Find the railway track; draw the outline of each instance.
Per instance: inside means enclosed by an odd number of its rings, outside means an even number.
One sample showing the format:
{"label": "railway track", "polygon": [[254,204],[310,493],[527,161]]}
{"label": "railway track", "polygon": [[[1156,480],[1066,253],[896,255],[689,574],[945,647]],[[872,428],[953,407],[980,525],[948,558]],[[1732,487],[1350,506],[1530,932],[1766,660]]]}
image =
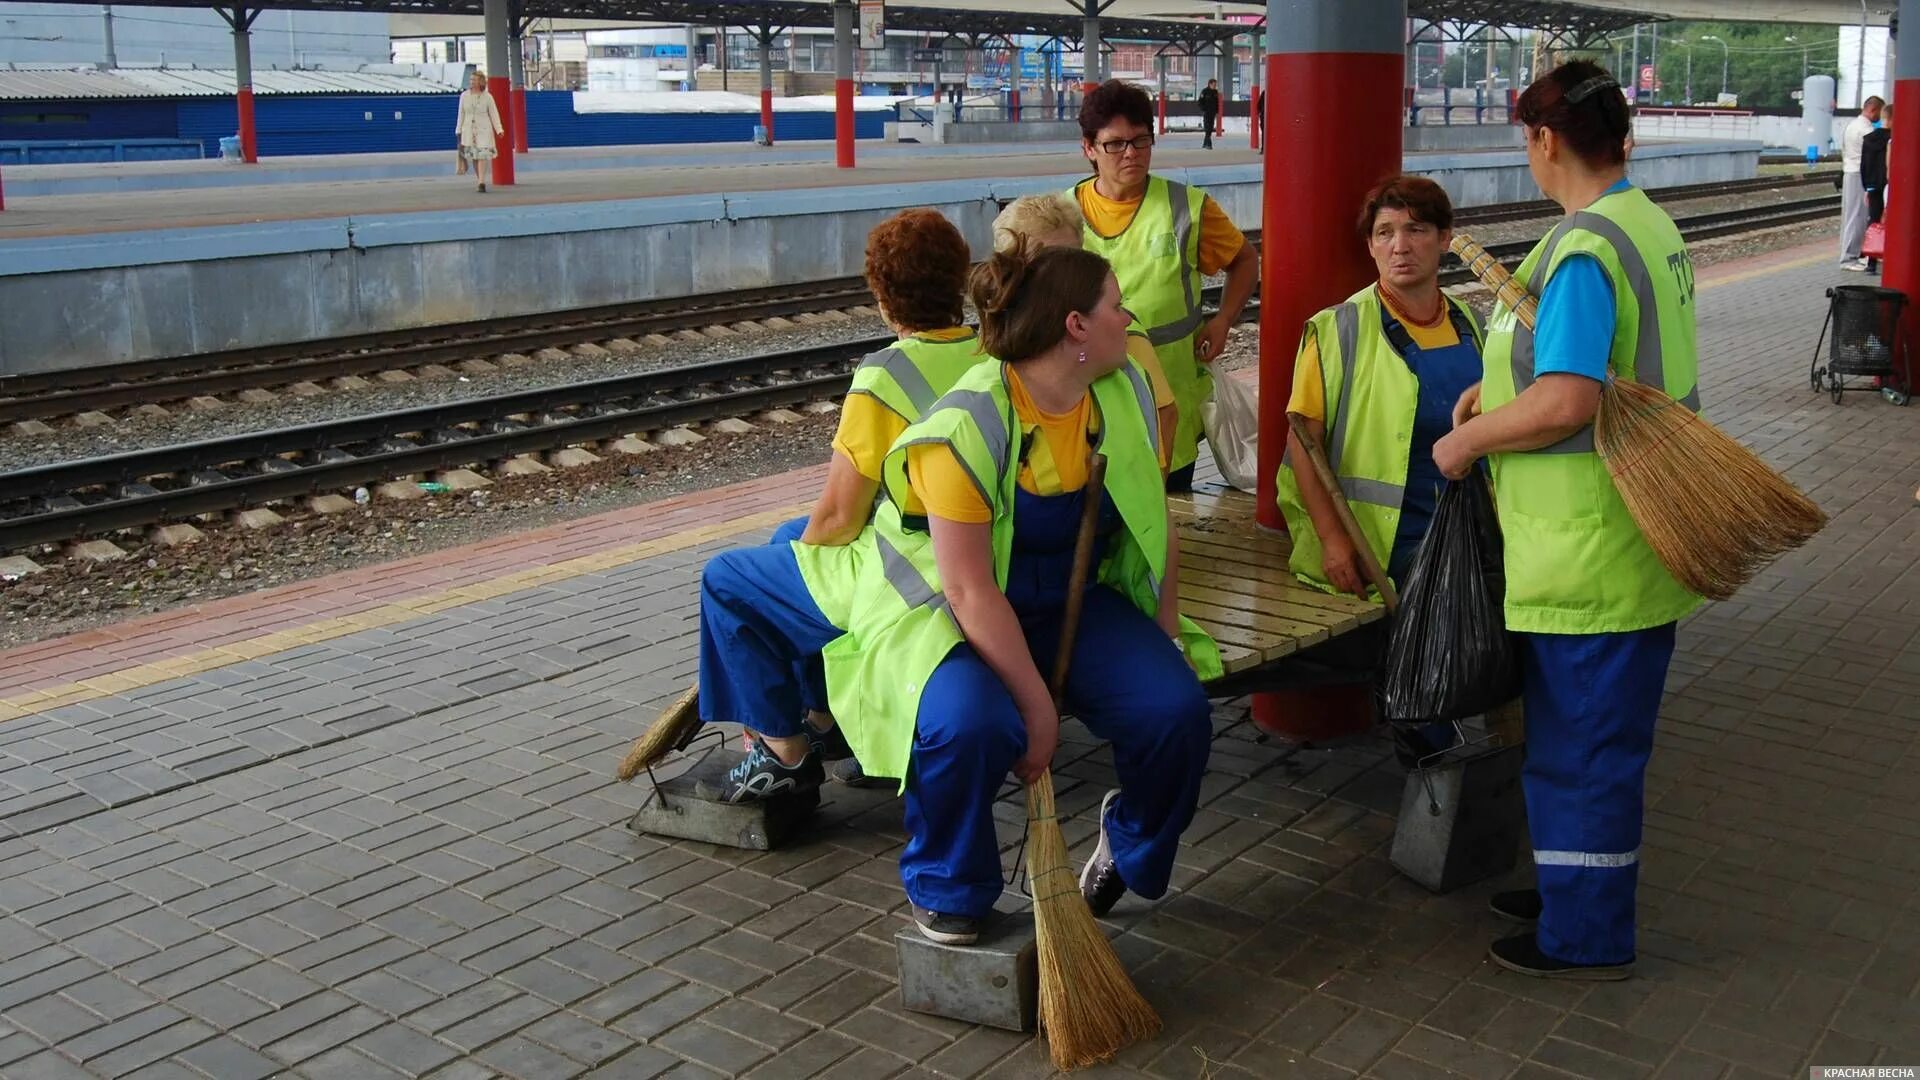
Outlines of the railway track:
{"label": "railway track", "polygon": [[[892,340],[876,337],[520,392],[0,473],[0,553],[340,491],[371,483],[651,433],[839,397],[846,391],[855,360]],[[1839,206],[1835,195],[1689,217],[1675,221],[1690,241],[1830,217]],[[1515,262],[1533,247],[1531,240],[1489,246],[1502,261]],[[1464,267],[1443,271],[1443,285],[1466,280]],[[1245,317],[1257,318],[1257,300]]]}
{"label": "railway track", "polygon": [[[811,283],[504,318],[68,370],[0,377],[0,424],[74,416],[99,425],[114,411],[189,402],[223,404],[218,395],[252,394],[289,386],[304,394],[321,393],[323,383],[372,376],[398,380],[410,373],[475,362],[485,357],[524,355],[546,348],[613,343],[620,347],[635,339],[695,332],[714,327],[755,328],[765,320],[852,311],[871,315],[872,298],[861,279],[848,277]],[[1823,175],[1690,185],[1656,190],[1653,194],[1664,202],[1828,183]],[[1456,217],[1461,228],[1558,214],[1556,205],[1546,200],[1463,209]]]}

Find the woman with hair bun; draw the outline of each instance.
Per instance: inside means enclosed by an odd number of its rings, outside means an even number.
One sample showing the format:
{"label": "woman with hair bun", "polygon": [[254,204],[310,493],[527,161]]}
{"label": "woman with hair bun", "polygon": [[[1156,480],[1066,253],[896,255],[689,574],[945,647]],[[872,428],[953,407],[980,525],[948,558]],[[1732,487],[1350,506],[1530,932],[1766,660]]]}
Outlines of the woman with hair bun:
{"label": "woman with hair bun", "polygon": [[1646,769],[1678,620],[1701,602],[1668,573],[1631,517],[1595,449],[1593,427],[1605,379],[1615,375],[1662,390],[1688,408],[1698,408],[1693,265],[1673,221],[1624,176],[1630,114],[1619,84],[1591,61],[1560,66],[1528,88],[1518,101],[1531,171],[1541,190],[1568,212],[1514,273],[1539,302],[1536,324],[1529,330],[1503,304],[1490,318],[1481,382],[1468,390],[1454,407],[1454,429],[1433,446],[1434,461],[1448,477],[1461,478],[1481,456],[1489,457],[1504,548],[1506,624],[1521,640],[1528,749],[1523,777],[1538,889],[1497,894],[1493,911],[1534,928],[1491,945],[1492,960],[1524,975],[1580,979],[1626,979],[1635,960],[1635,903]]}

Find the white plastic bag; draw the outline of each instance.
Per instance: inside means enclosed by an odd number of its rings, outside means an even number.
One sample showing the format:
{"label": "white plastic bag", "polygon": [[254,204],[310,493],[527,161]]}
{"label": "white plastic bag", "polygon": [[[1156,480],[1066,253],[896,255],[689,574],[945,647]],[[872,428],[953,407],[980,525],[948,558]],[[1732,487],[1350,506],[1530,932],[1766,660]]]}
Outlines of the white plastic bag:
{"label": "white plastic bag", "polygon": [[1258,472],[1257,445],[1259,424],[1257,398],[1244,382],[1221,371],[1214,375],[1210,397],[1201,404],[1201,417],[1207,441],[1222,477],[1235,488],[1250,493],[1256,490]]}

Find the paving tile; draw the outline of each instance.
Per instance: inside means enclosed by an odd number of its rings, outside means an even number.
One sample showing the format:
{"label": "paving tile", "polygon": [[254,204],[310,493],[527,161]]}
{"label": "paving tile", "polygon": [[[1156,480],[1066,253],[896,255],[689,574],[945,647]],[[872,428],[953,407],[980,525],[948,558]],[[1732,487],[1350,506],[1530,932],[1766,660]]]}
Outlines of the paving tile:
{"label": "paving tile", "polygon": [[358,1036],[349,1044],[352,1049],[406,1075],[413,1076],[423,1075],[456,1058],[459,1053],[456,1049],[404,1024],[388,1023]]}

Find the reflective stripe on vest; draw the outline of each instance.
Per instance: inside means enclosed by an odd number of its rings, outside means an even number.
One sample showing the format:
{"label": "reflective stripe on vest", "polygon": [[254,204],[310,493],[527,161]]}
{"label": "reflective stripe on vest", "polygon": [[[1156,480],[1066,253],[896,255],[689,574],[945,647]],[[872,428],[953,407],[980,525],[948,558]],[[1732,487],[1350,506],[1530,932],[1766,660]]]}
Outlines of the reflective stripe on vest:
{"label": "reflective stripe on vest", "polygon": [[1172,181],[1165,182],[1173,219],[1173,232],[1180,263],[1180,277],[1187,313],[1178,320],[1148,328],[1148,339],[1156,347],[1192,337],[1204,320],[1197,288],[1200,275],[1197,260],[1189,261],[1187,253],[1195,225],[1187,185]]}
{"label": "reflective stripe on vest", "polygon": [[948,604],[944,594],[935,590],[910,560],[895,547],[882,532],[874,532],[874,538],[886,581],[899,595],[908,608],[932,607],[938,610],[948,610]]}
{"label": "reflective stripe on vest", "polygon": [[[1664,392],[1666,383],[1658,304],[1647,264],[1637,246],[1618,224],[1605,216],[1585,210],[1576,212],[1549,233],[1537,263],[1551,275],[1555,250],[1566,232],[1577,229],[1600,236],[1611,245],[1633,292],[1639,319],[1635,349],[1635,381]],[[1511,364],[1516,396],[1534,383],[1535,377],[1534,332],[1518,322],[1514,327]],[[1592,424],[1560,441],[1531,452],[1542,453],[1588,453],[1596,451]],[[1678,402],[1693,411],[1699,411],[1700,401],[1697,384]],[[1544,281],[1536,298],[1546,290]]]}
{"label": "reflective stripe on vest", "polygon": [[906,396],[915,417],[924,413],[937,399],[937,395],[911,357],[897,345],[869,355],[862,359],[857,369],[876,369],[890,377]]}

